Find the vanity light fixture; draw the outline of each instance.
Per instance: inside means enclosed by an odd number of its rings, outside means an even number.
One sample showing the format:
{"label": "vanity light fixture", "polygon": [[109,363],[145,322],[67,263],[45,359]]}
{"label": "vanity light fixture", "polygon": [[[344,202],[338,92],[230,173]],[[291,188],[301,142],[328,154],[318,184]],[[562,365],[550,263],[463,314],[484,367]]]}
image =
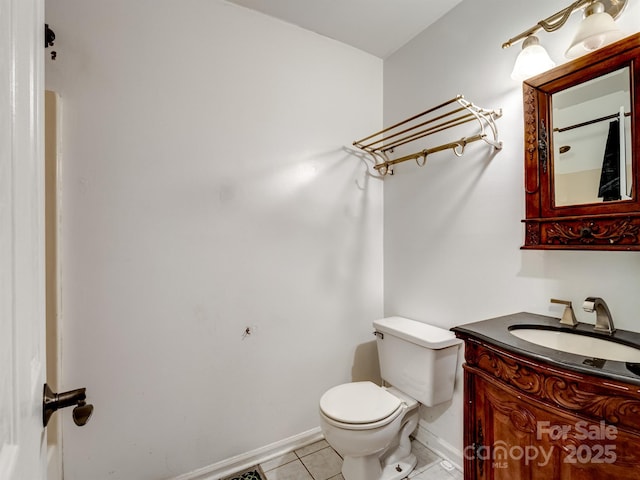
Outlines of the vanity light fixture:
{"label": "vanity light fixture", "polygon": [[[517,79],[528,78],[520,76],[518,72],[528,73],[536,68],[527,66],[521,67],[516,65],[525,60],[520,57],[529,57],[536,58],[532,55],[523,55],[532,45],[537,45],[536,51],[544,50],[534,38],[537,31],[543,29],[547,32],[553,32],[563,27],[573,13],[579,10],[584,10],[584,18],[569,48],[565,54],[568,58],[573,58],[589,52],[620,39],[625,35],[615,25],[614,19],[618,17],[624,9],[628,0],[576,0],[569,6],[538,22],[532,27],[503,43],[502,48],[505,49],[523,40],[523,50],[517,58],[512,78]],[[554,67],[553,62],[548,59],[547,68]],[[545,70],[534,71],[534,75]]]}
{"label": "vanity light fixture", "polygon": [[608,44],[623,38],[624,35],[615,22],[612,16],[606,12],[604,6],[599,0],[586,7],[584,11],[584,18],[579,27],[570,46],[565,53],[566,58],[575,58],[579,56],[590,52]]}
{"label": "vanity light fixture", "polygon": [[550,57],[542,45],[540,45],[538,37],[534,35],[530,35],[523,42],[522,50],[516,60],[511,76],[512,79],[519,81],[529,78],[552,68],[556,65]]}

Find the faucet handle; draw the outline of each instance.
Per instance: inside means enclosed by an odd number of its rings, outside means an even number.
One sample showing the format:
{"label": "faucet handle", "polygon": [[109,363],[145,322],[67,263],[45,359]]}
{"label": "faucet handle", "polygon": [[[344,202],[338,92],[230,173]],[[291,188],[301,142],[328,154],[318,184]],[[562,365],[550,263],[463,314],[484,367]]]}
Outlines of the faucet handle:
{"label": "faucet handle", "polygon": [[551,303],[561,304],[565,305],[565,308],[562,317],[560,321],[561,324],[573,327],[577,326],[578,322],[575,316],[572,306],[572,302],[567,300],[563,300],[552,298],[550,300]]}

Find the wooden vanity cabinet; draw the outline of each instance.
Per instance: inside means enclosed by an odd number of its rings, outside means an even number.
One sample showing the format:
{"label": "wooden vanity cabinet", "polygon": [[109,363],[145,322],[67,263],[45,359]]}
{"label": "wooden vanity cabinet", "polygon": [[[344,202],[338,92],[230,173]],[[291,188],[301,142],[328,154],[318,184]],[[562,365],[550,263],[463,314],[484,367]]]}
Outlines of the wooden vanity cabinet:
{"label": "wooden vanity cabinet", "polygon": [[464,391],[464,480],[559,480],[640,480],[640,386],[628,384],[566,370],[504,350],[480,340],[459,335],[465,340]]}

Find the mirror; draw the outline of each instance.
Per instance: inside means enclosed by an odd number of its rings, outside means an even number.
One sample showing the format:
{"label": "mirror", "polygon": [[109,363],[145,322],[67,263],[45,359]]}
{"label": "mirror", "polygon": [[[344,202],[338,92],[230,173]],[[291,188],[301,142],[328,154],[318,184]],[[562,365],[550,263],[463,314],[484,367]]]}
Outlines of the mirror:
{"label": "mirror", "polygon": [[550,249],[640,250],[640,202],[637,185],[640,177],[640,90],[636,90],[640,77],[640,34],[636,34],[523,82],[525,122],[525,189],[526,195],[525,248]]}
{"label": "mirror", "polygon": [[554,206],[563,206],[616,201],[632,201],[632,170],[630,71],[628,66],[611,73],[552,94]]}

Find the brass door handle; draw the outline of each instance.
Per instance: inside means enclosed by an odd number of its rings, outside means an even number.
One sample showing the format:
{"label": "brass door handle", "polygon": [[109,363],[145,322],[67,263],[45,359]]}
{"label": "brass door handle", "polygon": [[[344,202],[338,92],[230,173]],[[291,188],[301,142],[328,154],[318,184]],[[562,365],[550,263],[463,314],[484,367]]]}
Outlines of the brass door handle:
{"label": "brass door handle", "polygon": [[86,403],[86,389],[82,388],[61,393],[54,393],[49,386],[45,383],[43,394],[43,425],[46,427],[53,413],[59,409],[75,405],[73,412],[73,417],[74,423],[78,426],[83,426],[87,423],[91,416],[93,411],[93,405]]}

